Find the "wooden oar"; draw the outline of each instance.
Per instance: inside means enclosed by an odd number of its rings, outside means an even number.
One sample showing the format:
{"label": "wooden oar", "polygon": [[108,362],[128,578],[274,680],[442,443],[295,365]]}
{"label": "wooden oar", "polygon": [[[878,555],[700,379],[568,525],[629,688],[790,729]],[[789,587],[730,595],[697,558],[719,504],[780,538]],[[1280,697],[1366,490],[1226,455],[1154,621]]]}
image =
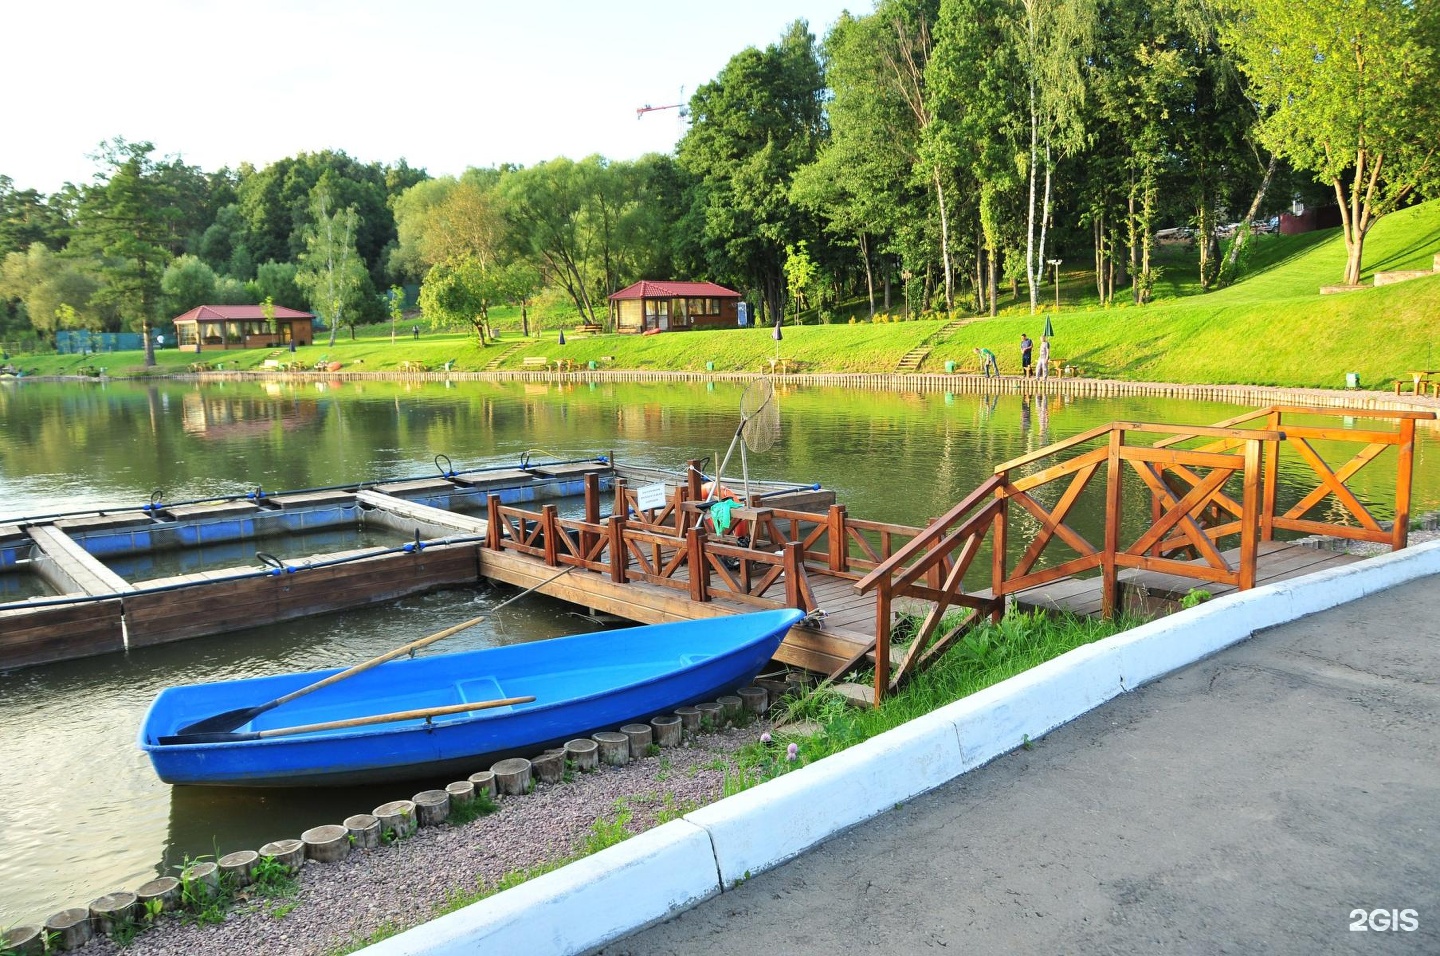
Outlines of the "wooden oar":
{"label": "wooden oar", "polygon": [[179,728],[179,736],[228,732],[248,722],[258,715],[283,704],[333,684],[401,656],[470,628],[484,621],[485,617],[477,617],[429,636],[410,643],[375,658],[342,671],[265,703],[249,707],[235,709],[208,717]]}
{"label": "wooden oar", "polygon": [[208,733],[185,733],[160,737],[158,742],[162,745],[237,742],[397,721],[433,717],[532,702],[537,698],[533,696],[516,697],[399,712],[252,732]]}

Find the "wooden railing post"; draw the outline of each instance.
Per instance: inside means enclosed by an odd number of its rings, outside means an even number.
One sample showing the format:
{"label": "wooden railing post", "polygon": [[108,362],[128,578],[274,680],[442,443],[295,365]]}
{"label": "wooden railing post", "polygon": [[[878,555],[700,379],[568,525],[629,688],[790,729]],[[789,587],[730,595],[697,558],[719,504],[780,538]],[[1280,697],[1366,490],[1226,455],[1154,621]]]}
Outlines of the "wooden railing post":
{"label": "wooden railing post", "polygon": [[614,482],[614,500],[612,506],[612,514],[624,516],[628,515],[628,506],[626,492],[627,479],[617,477]]}
{"label": "wooden railing post", "polygon": [[1263,511],[1262,507],[1263,489],[1263,445],[1261,441],[1252,439],[1245,442],[1240,553],[1237,587],[1243,591],[1255,587],[1257,574],[1258,546],[1262,536]]}
{"label": "wooden railing post", "polygon": [[628,551],[624,542],[626,521],[623,511],[610,516],[609,523],[609,559],[611,580],[618,584],[627,584]]}
{"label": "wooden railing post", "polygon": [[990,615],[993,621],[998,622],[1003,615],[1005,607],[1005,586],[1007,575],[1007,532],[1009,501],[1007,491],[1009,487],[1007,475],[1006,483],[996,490],[1001,497],[1001,504],[993,518],[991,535],[992,551],[992,593],[997,599],[997,605]]}
{"label": "wooden railing post", "polygon": [[[1262,496],[1260,504],[1260,541],[1273,541],[1278,482],[1279,458],[1282,443],[1278,441],[1265,442],[1263,466],[1264,471]],[[1280,431],[1282,427],[1282,416],[1280,411],[1272,410],[1267,417],[1266,428],[1273,431]]]}
{"label": "wooden railing post", "polygon": [[688,499],[686,486],[676,486],[672,500],[672,510],[674,525],[674,533],[676,537],[684,537],[686,530],[686,515],[683,505]]}
{"label": "wooden railing post", "polygon": [[876,707],[883,701],[888,690],[890,675],[891,599],[891,578],[881,580],[876,591],[876,639],[875,650],[876,660],[873,698]]}
{"label": "wooden railing post", "polygon": [[831,571],[842,572],[847,571],[848,559],[848,538],[846,532],[846,506],[839,504],[832,504],[829,509],[827,521],[828,551],[828,566]]}
{"label": "wooden railing post", "polygon": [[557,554],[556,537],[559,532],[557,521],[558,515],[558,509],[552,504],[546,504],[542,506],[541,519],[541,526],[544,537],[544,560],[547,566],[553,567],[558,564]]}
{"label": "wooden railing post", "polygon": [[[599,512],[600,505],[599,500],[600,489],[599,484],[599,475],[595,473],[587,473],[584,477],[584,497],[585,521],[589,524],[598,524],[600,519]],[[583,531],[580,536],[581,555],[587,559],[597,542],[597,536],[594,532]]]}
{"label": "wooden railing post", "polygon": [[705,554],[706,533],[702,527],[692,527],[685,533],[689,570],[690,600],[701,603],[708,602],[710,598],[708,583],[709,569]]}
{"label": "wooden railing post", "polygon": [[688,494],[688,500],[697,501],[702,498],[701,461],[696,459],[692,459],[687,462],[686,474],[687,476],[686,487]]}
{"label": "wooden railing post", "polygon": [[502,520],[500,516],[500,508],[501,504],[500,495],[490,493],[487,497],[487,514],[486,547],[491,550],[498,551],[503,550]]}
{"label": "wooden railing post", "polygon": [[1114,426],[1110,432],[1107,461],[1107,488],[1104,541],[1104,550],[1101,557],[1102,579],[1102,615],[1106,618],[1113,618],[1117,612],[1119,603],[1117,555],[1119,551],[1119,542],[1121,519],[1122,460],[1120,456],[1125,434],[1122,429]]}
{"label": "wooden railing post", "polygon": [[1408,527],[1411,504],[1415,430],[1415,420],[1410,417],[1400,420],[1400,440],[1398,448],[1396,498],[1394,518],[1392,529],[1392,550],[1404,549],[1408,544]]}
{"label": "wooden railing post", "polygon": [[802,545],[798,542],[786,542],[782,547],[784,566],[784,575],[787,606],[807,612],[811,610],[805,597],[801,582],[805,571]]}

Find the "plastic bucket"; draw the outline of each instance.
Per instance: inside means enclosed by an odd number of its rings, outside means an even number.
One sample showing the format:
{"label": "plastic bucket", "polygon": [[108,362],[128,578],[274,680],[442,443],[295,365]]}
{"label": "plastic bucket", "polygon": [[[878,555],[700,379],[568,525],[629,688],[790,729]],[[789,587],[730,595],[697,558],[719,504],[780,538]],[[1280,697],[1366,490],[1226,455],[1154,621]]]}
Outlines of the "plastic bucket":
{"label": "plastic bucket", "polygon": [[1345,375],[1346,381],[1346,387],[1353,389],[1360,387],[1359,373],[1350,372]]}
{"label": "plastic bucket", "polygon": [[956,370],[956,362],[952,360],[947,360],[944,364],[945,372],[948,374],[953,374]]}

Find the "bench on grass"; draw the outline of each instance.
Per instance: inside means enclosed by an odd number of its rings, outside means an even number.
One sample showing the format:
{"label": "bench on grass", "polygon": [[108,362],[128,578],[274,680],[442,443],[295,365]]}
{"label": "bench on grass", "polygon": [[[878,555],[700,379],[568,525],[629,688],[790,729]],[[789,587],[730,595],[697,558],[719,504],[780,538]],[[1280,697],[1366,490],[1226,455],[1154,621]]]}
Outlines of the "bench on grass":
{"label": "bench on grass", "polygon": [[582,334],[589,334],[594,335],[603,332],[603,325],[592,323],[583,323],[575,328],[576,332]]}
{"label": "bench on grass", "polygon": [[522,359],[522,366],[527,369],[537,369],[542,370],[548,366],[548,358],[544,356],[527,356]]}

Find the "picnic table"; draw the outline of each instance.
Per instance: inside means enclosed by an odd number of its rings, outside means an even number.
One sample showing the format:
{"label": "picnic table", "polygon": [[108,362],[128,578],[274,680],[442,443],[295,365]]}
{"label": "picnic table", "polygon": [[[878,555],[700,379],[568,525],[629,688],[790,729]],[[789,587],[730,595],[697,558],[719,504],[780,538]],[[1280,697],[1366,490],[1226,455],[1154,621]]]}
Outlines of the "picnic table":
{"label": "picnic table", "polygon": [[[1430,377],[1440,374],[1440,370],[1409,370],[1406,374],[1410,375],[1412,380],[1412,390],[1415,395],[1423,395],[1428,388],[1432,394],[1440,395],[1440,382]],[[1395,383],[1395,394],[1399,396],[1406,381],[1402,378],[1396,378]]]}

